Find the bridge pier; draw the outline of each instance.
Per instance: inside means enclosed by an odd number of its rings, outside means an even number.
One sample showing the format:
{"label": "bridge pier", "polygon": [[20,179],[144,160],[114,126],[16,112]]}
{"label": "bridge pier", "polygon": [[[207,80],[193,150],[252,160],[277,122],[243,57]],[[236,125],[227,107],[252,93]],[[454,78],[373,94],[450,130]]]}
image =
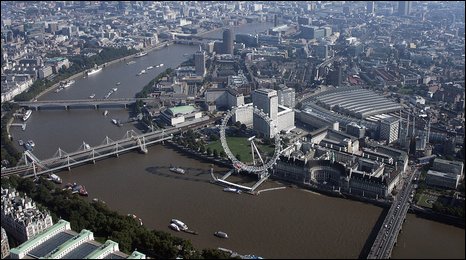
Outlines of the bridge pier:
{"label": "bridge pier", "polygon": [[98,105],[96,103],[94,106],[95,111],[96,110],[98,109]]}
{"label": "bridge pier", "polygon": [[69,106],[67,105],[65,105],[65,110],[69,110]]}

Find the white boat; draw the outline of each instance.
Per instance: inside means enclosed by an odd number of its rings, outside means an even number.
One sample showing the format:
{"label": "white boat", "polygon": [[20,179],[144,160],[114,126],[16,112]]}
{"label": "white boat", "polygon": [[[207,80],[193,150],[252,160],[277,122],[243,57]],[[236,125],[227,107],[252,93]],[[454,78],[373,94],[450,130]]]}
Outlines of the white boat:
{"label": "white boat", "polygon": [[159,65],[156,65],[156,68],[159,68],[160,67],[160,63]]}
{"label": "white boat", "polygon": [[115,92],[119,89],[117,88],[114,88],[112,89],[114,93]]}
{"label": "white boat", "polygon": [[111,119],[112,123],[115,123],[113,124],[118,125],[118,121],[115,119]]}
{"label": "white boat", "polygon": [[52,181],[58,184],[61,184],[62,182],[61,178],[58,176],[54,174],[51,174],[50,177]]}
{"label": "white boat", "polygon": [[116,85],[120,85],[121,83],[122,82],[117,82]]}
{"label": "white boat", "polygon": [[148,52],[142,52],[137,54],[136,53],[135,57],[142,57],[148,54],[146,53]]}
{"label": "white boat", "polygon": [[105,110],[103,114],[105,116],[109,115],[108,114],[108,110]]}
{"label": "white boat", "polygon": [[187,230],[188,228],[188,226],[184,223],[176,219],[172,219],[171,222],[171,224],[174,224],[179,227],[180,230]]}
{"label": "white boat", "polygon": [[99,67],[92,69],[90,71],[89,70],[87,74],[90,75],[94,74],[102,70],[102,68],[97,68]]}
{"label": "white boat", "polygon": [[172,223],[168,226],[175,231],[178,231],[179,233],[180,229],[176,224]]}
{"label": "white boat", "polygon": [[181,174],[185,174],[185,170],[179,167],[170,167],[170,171]]}
{"label": "white boat", "polygon": [[24,120],[22,121],[24,121],[28,120],[32,113],[32,110],[27,110],[22,119]]}
{"label": "white boat", "polygon": [[153,66],[150,66],[146,68],[146,70],[150,70],[153,69]]}
{"label": "white boat", "polygon": [[18,142],[20,146],[23,146],[24,144],[23,140],[19,140]]}
{"label": "white boat", "polygon": [[161,65],[160,63],[160,67],[163,67],[164,66],[163,62]]}
{"label": "white boat", "polygon": [[113,90],[110,91],[110,92],[106,94],[105,99],[108,99],[113,92]]}
{"label": "white boat", "polygon": [[222,231],[218,231],[214,233],[214,235],[220,238],[228,238],[228,234]]}
{"label": "white boat", "polygon": [[227,192],[231,192],[239,194],[240,192],[241,194],[241,190],[233,188],[224,188],[223,191]]}
{"label": "white boat", "polygon": [[28,142],[27,142],[31,147],[35,147],[35,142],[34,144],[33,140],[28,140]]}
{"label": "white boat", "polygon": [[142,71],[139,73],[144,74],[146,73],[146,70],[142,69],[144,70],[140,70]]}
{"label": "white boat", "polygon": [[93,99],[94,98],[96,94],[93,94],[88,97],[91,99]]}
{"label": "white boat", "polygon": [[69,87],[70,86],[76,82],[73,80],[69,80],[71,81],[66,81],[62,83],[62,86],[64,89]]}
{"label": "white boat", "polygon": [[137,62],[134,61],[131,61],[126,64],[128,65],[133,64]]}

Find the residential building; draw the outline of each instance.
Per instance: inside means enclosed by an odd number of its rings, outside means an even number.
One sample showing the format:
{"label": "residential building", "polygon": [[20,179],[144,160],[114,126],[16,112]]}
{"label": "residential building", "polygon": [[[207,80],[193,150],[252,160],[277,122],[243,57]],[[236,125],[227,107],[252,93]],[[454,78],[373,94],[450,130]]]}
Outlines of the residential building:
{"label": "residential building", "polygon": [[26,196],[22,197],[15,189],[5,189],[1,188],[1,221],[2,225],[9,234],[17,240],[21,242],[26,241],[52,225],[52,216],[47,212],[38,210],[34,201],[30,198]]}

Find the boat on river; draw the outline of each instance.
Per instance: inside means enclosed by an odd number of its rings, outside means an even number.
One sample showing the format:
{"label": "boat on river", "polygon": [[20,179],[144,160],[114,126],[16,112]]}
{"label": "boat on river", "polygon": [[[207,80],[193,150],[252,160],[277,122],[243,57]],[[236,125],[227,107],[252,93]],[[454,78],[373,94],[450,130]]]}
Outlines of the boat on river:
{"label": "boat on river", "polygon": [[87,72],[87,75],[91,75],[96,73],[102,70],[102,68],[97,67],[93,69],[92,69]]}
{"label": "boat on river", "polygon": [[24,121],[28,120],[32,113],[32,110],[27,110],[22,119]]}
{"label": "boat on river", "polygon": [[181,221],[176,219],[172,219],[171,222],[171,224],[174,224],[178,226],[180,230],[188,230],[188,226],[184,223]]}
{"label": "boat on river", "polygon": [[103,114],[105,116],[109,115],[108,114],[108,110],[105,110]]}
{"label": "boat on river", "polygon": [[91,99],[93,99],[94,98],[96,94],[93,94],[88,97]]}
{"label": "boat on river", "polygon": [[136,58],[146,56],[147,54],[147,52],[141,52],[135,55]]}
{"label": "boat on river", "polygon": [[76,82],[73,80],[69,80],[71,81],[66,81],[61,83],[61,87],[64,89],[68,88],[70,86]]}
{"label": "boat on river", "polygon": [[58,176],[54,174],[50,174],[49,179],[50,177],[50,180],[58,184],[62,184],[62,179]]}
{"label": "boat on river", "polygon": [[231,188],[227,187],[229,188],[224,188],[223,191],[227,192],[231,192],[239,194],[241,193],[241,190],[239,189]]}
{"label": "boat on river", "polygon": [[185,174],[185,170],[179,167],[170,167],[170,171],[180,174]]}
{"label": "boat on river", "polygon": [[180,230],[180,229],[176,224],[172,223],[170,223],[169,227],[173,230],[179,232]]}
{"label": "boat on river", "polygon": [[226,238],[224,239],[228,238],[228,234],[222,231],[218,231],[214,233],[214,235],[220,238]]}

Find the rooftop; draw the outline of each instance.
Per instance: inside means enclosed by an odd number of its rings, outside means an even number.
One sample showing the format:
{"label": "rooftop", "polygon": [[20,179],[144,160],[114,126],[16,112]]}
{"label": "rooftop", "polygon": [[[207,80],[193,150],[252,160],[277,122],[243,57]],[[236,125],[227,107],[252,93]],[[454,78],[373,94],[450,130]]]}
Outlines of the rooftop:
{"label": "rooftop", "polygon": [[196,109],[192,106],[186,105],[188,106],[181,106],[173,107],[168,109],[172,115],[181,114],[187,114],[191,113]]}

